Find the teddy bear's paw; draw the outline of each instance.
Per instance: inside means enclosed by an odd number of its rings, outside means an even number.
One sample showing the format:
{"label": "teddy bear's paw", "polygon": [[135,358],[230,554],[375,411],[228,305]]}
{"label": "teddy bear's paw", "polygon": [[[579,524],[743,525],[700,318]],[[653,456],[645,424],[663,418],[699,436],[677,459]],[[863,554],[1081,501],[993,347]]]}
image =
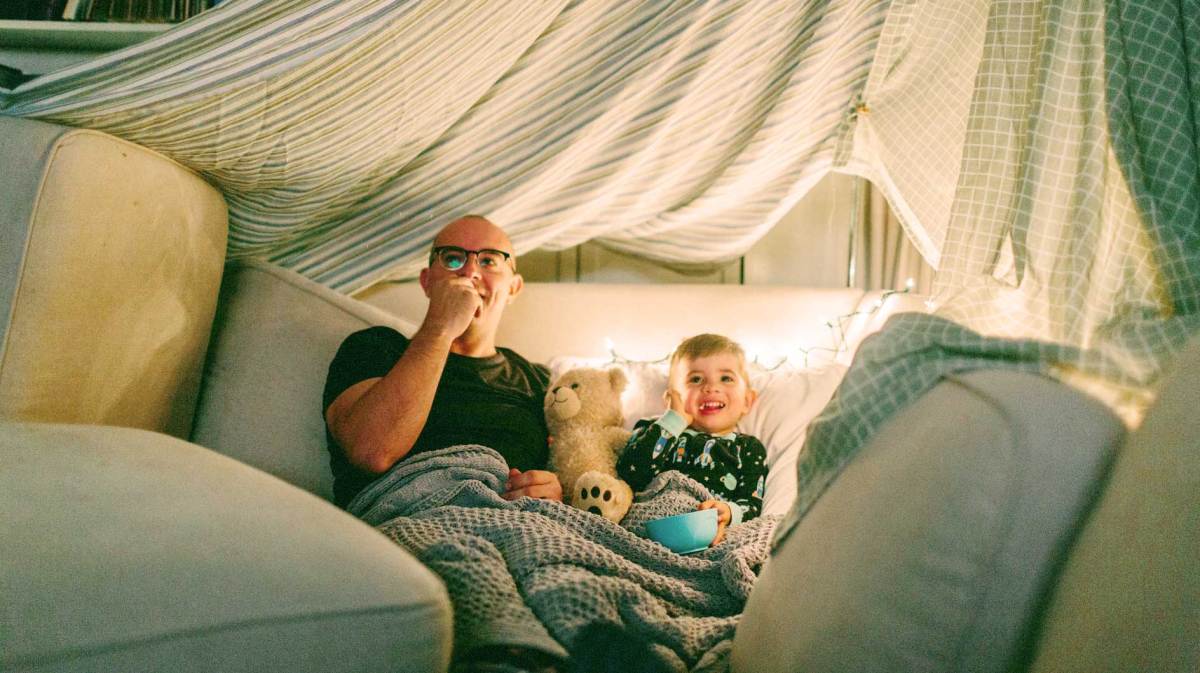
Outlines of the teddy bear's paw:
{"label": "teddy bear's paw", "polygon": [[573,497],[574,506],[601,516],[614,522],[619,522],[626,514],[632,503],[632,490],[625,482],[610,475],[595,471],[584,472],[576,481]]}

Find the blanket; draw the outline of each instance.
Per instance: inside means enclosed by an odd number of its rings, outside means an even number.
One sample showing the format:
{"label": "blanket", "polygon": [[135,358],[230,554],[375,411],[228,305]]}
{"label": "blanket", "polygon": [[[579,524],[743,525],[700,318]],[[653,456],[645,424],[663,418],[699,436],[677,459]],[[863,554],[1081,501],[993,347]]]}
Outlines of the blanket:
{"label": "blanket", "polygon": [[738,618],[765,558],[778,517],[762,517],[728,529],[724,543],[692,555],[680,555],[645,537],[646,521],[691,510],[712,495],[700,484],[676,471],[659,475],[640,493],[621,525],[563,503],[525,498],[510,502],[501,497],[509,467],[497,452],[484,446],[466,445],[419,454],[399,463],[353,499],[347,509],[397,542],[443,579],[454,606],[455,657],[480,647],[523,647],[561,659],[581,653],[595,624],[618,627],[633,641],[647,645],[669,671],[725,671]]}

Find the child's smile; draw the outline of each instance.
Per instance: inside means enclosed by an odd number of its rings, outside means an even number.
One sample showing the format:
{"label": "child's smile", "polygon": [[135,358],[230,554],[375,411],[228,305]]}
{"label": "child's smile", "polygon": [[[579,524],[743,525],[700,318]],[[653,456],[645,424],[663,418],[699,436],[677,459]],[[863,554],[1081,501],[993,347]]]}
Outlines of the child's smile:
{"label": "child's smile", "polygon": [[734,431],[738,422],[748,411],[754,400],[754,393],[750,389],[743,373],[740,359],[732,353],[718,353],[711,355],[680,360],[677,365],[681,381],[679,385],[684,409],[692,418],[691,428],[714,435],[723,435]]}

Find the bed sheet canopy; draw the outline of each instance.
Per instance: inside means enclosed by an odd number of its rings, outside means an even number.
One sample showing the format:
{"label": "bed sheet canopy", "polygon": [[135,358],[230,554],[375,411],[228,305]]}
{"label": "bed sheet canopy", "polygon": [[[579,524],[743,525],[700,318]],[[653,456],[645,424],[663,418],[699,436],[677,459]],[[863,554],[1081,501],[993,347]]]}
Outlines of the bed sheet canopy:
{"label": "bed sheet canopy", "polygon": [[1098,353],[1098,369],[1143,381],[1153,377],[1160,359],[1200,326],[1200,0],[541,0],[232,0],[144,43],[34,79],[0,95],[0,112],[107,131],[167,154],[219,184],[230,204],[230,256],[261,256],[344,292],[417,273],[436,230],[458,213],[484,213],[507,228],[518,251],[562,248],[591,240],[637,255],[689,263],[730,259],[746,251],[829,170],[866,176],[884,193],[920,252],[937,270],[933,301],[939,313],[987,334],[1029,336]]}

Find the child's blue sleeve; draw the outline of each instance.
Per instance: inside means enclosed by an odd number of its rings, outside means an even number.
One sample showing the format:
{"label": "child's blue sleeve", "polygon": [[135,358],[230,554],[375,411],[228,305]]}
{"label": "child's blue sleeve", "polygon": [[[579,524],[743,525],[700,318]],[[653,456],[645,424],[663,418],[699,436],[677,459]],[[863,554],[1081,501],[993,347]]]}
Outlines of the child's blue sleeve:
{"label": "child's blue sleeve", "polygon": [[673,436],[679,436],[687,427],[687,423],[683,417],[673,410],[669,409],[655,421],[665,431]]}
{"label": "child's blue sleeve", "polygon": [[743,509],[741,505],[734,501],[726,501],[726,504],[730,507],[731,513],[731,518],[729,526],[735,526],[741,523],[743,519]]}

